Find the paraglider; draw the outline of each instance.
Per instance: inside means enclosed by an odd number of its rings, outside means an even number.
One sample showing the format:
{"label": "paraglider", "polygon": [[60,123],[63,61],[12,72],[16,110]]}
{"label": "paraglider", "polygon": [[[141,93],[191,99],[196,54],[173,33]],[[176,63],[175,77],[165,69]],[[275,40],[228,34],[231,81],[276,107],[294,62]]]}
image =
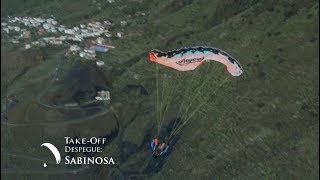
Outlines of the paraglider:
{"label": "paraglider", "polygon": [[233,76],[240,76],[243,72],[242,68],[239,62],[234,58],[230,55],[223,51],[217,48],[210,47],[206,47],[198,46],[200,47],[195,47],[183,48],[166,52],[164,52],[157,50],[152,50],[149,54],[151,61],[173,68],[180,71],[188,71],[196,69],[197,67],[201,65],[206,61],[212,60],[217,61],[224,64],[227,68],[228,72]]}
{"label": "paraglider", "polygon": [[[211,101],[211,98],[215,96],[215,92],[223,85],[230,76],[226,76],[225,80],[212,81],[212,77],[217,77],[209,67],[205,68],[201,71],[181,73],[176,73],[165,68],[161,69],[166,73],[162,73],[162,91],[160,94],[159,81],[159,71],[158,64],[180,71],[190,71],[194,70],[208,61],[216,61],[225,65],[229,73],[233,76],[239,76],[243,74],[243,70],[239,62],[233,57],[224,51],[220,49],[212,47],[196,46],[198,47],[191,47],[183,48],[166,52],[163,52],[159,50],[150,50],[149,55],[150,61],[155,63],[156,68],[155,72],[156,80],[156,93],[157,133],[156,137],[159,137],[160,132],[169,106],[180,106],[177,116],[171,129],[167,131],[167,140],[160,144],[158,138],[155,138],[151,141],[151,148],[153,152],[153,157],[156,158],[168,152],[169,144],[174,138],[198,111],[202,109],[207,103]],[[215,91],[210,90],[208,91],[203,91],[204,86],[210,87],[209,82],[215,85]],[[177,103],[176,99],[181,96],[182,102]],[[206,74],[206,76],[202,76],[201,74]],[[165,90],[171,87],[171,90]],[[182,92],[178,90],[182,88]],[[180,93],[186,93],[182,95],[182,97]],[[170,76],[169,74],[175,74]],[[172,104],[171,101],[175,101]],[[170,77],[169,79],[165,77]]]}
{"label": "paraglider", "polygon": [[164,143],[166,142],[159,143],[159,142],[158,138],[154,138],[151,143],[151,148],[153,152],[153,157],[156,158],[162,155],[162,154],[166,154],[169,148],[169,143]]}

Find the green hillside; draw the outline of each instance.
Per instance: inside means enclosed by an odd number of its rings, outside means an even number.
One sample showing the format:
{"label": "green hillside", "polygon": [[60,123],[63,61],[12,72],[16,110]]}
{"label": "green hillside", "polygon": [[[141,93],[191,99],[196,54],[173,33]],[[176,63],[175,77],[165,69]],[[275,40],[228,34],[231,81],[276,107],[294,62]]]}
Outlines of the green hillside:
{"label": "green hillside", "polygon": [[[108,41],[117,47],[104,54],[97,54],[98,59],[105,62],[105,66],[99,69],[93,63],[74,57],[65,60],[62,66],[62,71],[57,76],[61,81],[50,83],[53,74],[61,59],[61,55],[67,47],[25,50],[2,42],[1,47],[1,69],[1,104],[3,108],[7,103],[6,96],[14,97],[20,102],[4,114],[13,125],[1,123],[1,177],[7,179],[183,179],[319,179],[319,1],[308,0],[301,1],[213,0],[117,0],[113,3],[100,0],[70,0],[66,1],[50,0],[1,0],[1,18],[3,22],[7,16],[37,16],[48,17],[52,15],[60,22],[71,26],[92,21],[109,20],[115,24],[110,28],[111,32],[124,32],[124,38],[111,37]],[[55,144],[63,150],[63,136],[93,137],[108,135],[117,132],[104,149],[102,155],[114,157],[117,165],[91,166],[74,174],[70,167],[56,165],[48,170],[41,167],[43,161],[32,160],[31,156],[49,161],[53,158],[38,147],[45,141]],[[168,50],[197,45],[218,47],[228,52],[238,59],[244,70],[244,74],[238,78],[230,76],[223,65],[218,63],[207,63],[192,72],[179,72],[162,66],[158,66],[148,61],[148,52],[152,49]],[[92,116],[82,109],[72,110],[62,110],[41,106],[38,100],[41,95],[42,102],[55,104],[72,102],[73,98],[72,94],[80,85],[87,90],[87,96],[91,97],[96,86],[100,85],[110,91],[111,97],[110,104],[96,104],[97,109],[103,109],[98,116]],[[156,131],[157,119],[159,115],[163,118],[165,128],[177,115],[184,120],[188,119],[188,123],[176,137],[170,154],[157,162],[153,160],[149,144]],[[144,95],[139,89],[128,89],[128,85],[137,85],[146,89],[148,95]],[[129,22],[125,27],[119,26],[122,20]],[[73,121],[76,123],[60,123],[63,121]]]}

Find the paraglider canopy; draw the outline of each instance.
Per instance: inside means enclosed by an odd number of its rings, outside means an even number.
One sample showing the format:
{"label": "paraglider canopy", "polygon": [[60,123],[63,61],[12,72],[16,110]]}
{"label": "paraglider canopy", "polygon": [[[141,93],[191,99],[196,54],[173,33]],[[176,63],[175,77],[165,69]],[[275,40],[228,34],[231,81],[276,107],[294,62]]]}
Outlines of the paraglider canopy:
{"label": "paraglider canopy", "polygon": [[192,47],[175,50],[164,52],[157,50],[153,50],[149,53],[150,61],[158,63],[175,69],[181,71],[188,71],[193,70],[202,65],[205,61],[209,61],[211,60],[216,61],[222,63],[226,66],[229,73],[233,76],[240,76],[243,72],[242,68],[239,62],[234,58],[230,55],[223,51],[217,48],[198,46],[200,47]]}

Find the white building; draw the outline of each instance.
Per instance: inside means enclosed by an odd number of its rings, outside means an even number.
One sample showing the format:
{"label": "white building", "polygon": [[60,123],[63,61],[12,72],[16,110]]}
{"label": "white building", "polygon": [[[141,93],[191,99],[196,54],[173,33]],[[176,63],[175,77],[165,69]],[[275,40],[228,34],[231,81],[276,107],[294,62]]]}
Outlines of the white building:
{"label": "white building", "polygon": [[30,22],[24,22],[25,27],[26,26],[30,26]]}
{"label": "white building", "polygon": [[94,98],[97,100],[110,100],[111,98],[110,97],[110,93],[111,92],[107,91],[101,90],[103,91],[98,91],[97,94],[98,95]]}
{"label": "white building", "polygon": [[39,45],[39,41],[34,41],[30,44],[35,45]]}
{"label": "white building", "polygon": [[15,26],[14,29],[15,31],[19,32],[20,31],[20,27]]}
{"label": "white building", "polygon": [[96,40],[98,44],[103,44],[104,40],[102,37],[98,37]]}
{"label": "white building", "polygon": [[112,36],[111,33],[107,32],[105,34],[106,37],[110,38]]}
{"label": "white building", "polygon": [[99,66],[103,66],[104,64],[104,62],[100,60],[98,60],[97,62],[96,60],[96,65]]}
{"label": "white building", "polygon": [[30,44],[26,44],[25,47],[25,49],[30,49],[31,47],[31,45]]}
{"label": "white building", "polygon": [[18,44],[20,42],[18,40],[12,39],[11,38],[11,42],[15,44]]}
{"label": "white building", "polygon": [[84,52],[80,52],[79,55],[80,57],[84,57],[86,53]]}
{"label": "white building", "polygon": [[96,53],[95,52],[95,50],[93,49],[84,49],[84,52],[92,54]]}
{"label": "white building", "polygon": [[3,30],[7,33],[9,33],[10,29],[9,31],[9,28],[3,28]]}
{"label": "white building", "polygon": [[55,40],[57,39],[53,40],[49,40],[49,44],[56,45],[62,45],[63,43],[63,41],[59,40]]}
{"label": "white building", "polygon": [[51,18],[50,18],[46,20],[47,23],[52,24],[52,22],[55,20]]}
{"label": "white building", "polygon": [[54,28],[51,28],[49,31],[53,33],[56,33],[58,31]]}
{"label": "white building", "polygon": [[120,25],[122,26],[126,26],[127,24],[127,22],[125,21],[120,21]]}
{"label": "white building", "polygon": [[50,23],[53,25],[57,25],[58,23],[58,22],[54,20]]}
{"label": "white building", "polygon": [[70,47],[70,51],[80,51],[80,47],[77,45],[71,45]]}
{"label": "white building", "polygon": [[74,34],[74,30],[72,29],[65,29],[64,33],[69,34]]}
{"label": "white building", "polygon": [[51,28],[51,25],[47,23],[45,23],[42,25],[45,30],[47,30]]}
{"label": "white building", "polygon": [[63,27],[58,27],[58,31],[60,32],[64,32],[65,30],[65,28]]}

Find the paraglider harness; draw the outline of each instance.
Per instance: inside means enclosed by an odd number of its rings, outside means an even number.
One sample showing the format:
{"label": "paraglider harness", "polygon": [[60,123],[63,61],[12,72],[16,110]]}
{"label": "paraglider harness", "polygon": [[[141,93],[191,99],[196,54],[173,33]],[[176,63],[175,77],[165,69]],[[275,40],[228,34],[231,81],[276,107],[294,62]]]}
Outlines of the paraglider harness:
{"label": "paraglider harness", "polygon": [[156,158],[162,155],[163,154],[167,153],[169,147],[169,143],[164,143],[166,142],[160,143],[159,144],[158,138],[154,138],[151,143],[151,147],[153,152],[153,157]]}

